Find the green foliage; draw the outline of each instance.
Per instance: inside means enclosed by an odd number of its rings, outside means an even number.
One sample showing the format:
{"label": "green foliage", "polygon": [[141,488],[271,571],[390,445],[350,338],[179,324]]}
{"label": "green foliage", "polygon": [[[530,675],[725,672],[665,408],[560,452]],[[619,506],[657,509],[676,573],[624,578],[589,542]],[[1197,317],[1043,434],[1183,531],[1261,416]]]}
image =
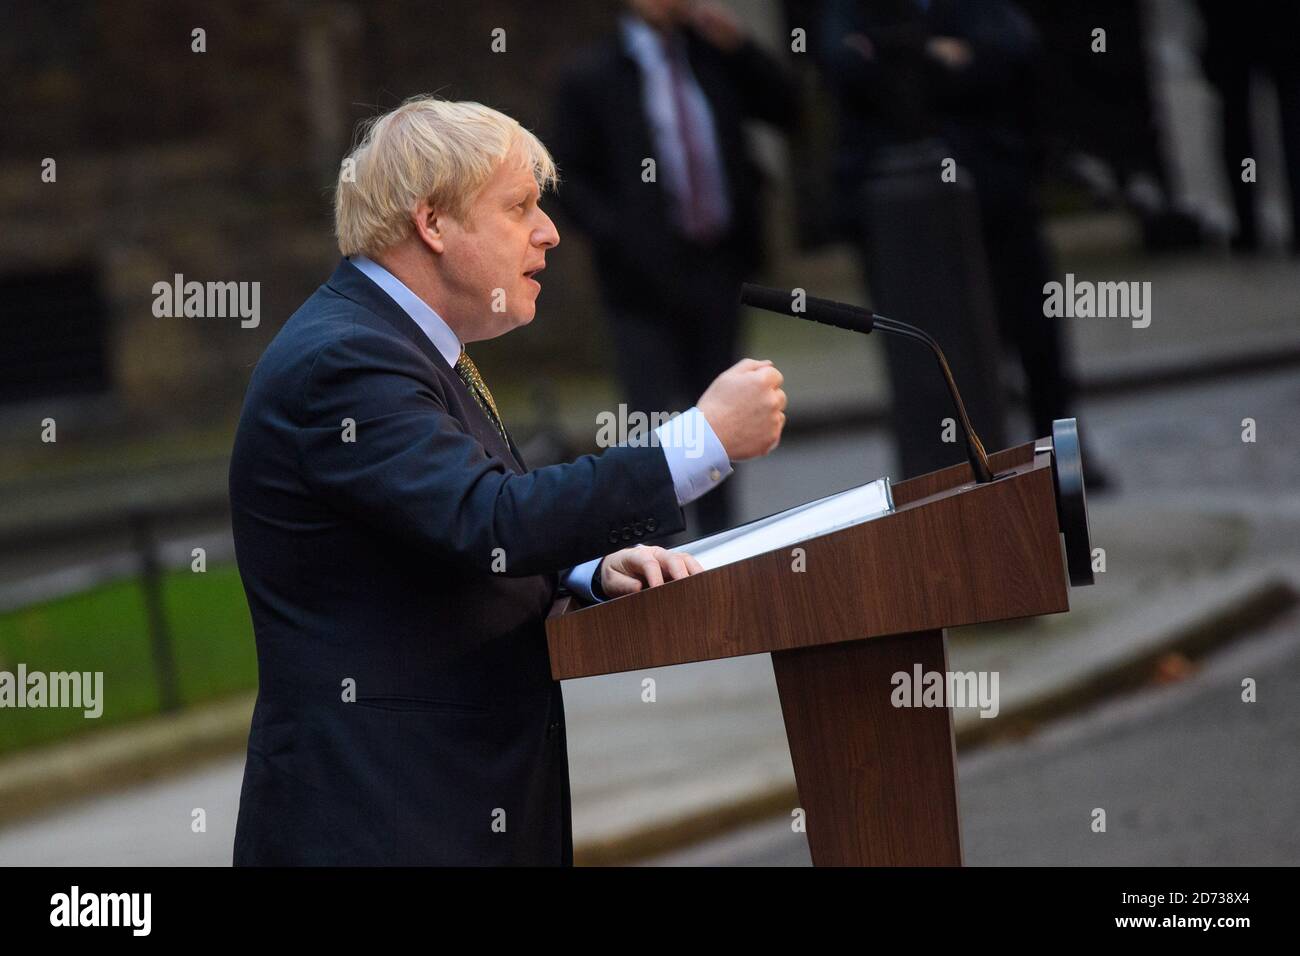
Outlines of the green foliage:
{"label": "green foliage", "polygon": [[[130,579],[97,587],[88,591],[0,615],[0,669],[14,672],[20,662],[30,671],[103,671],[103,714],[98,719],[87,719],[79,709],[0,709],[0,754],[55,741],[158,713],[159,696],[144,604],[138,579]],[[237,570],[232,566],[213,566],[205,573],[194,573],[187,568],[169,572],[164,576],[163,597],[182,703],[187,706],[256,688],[256,658],[249,613]]]}

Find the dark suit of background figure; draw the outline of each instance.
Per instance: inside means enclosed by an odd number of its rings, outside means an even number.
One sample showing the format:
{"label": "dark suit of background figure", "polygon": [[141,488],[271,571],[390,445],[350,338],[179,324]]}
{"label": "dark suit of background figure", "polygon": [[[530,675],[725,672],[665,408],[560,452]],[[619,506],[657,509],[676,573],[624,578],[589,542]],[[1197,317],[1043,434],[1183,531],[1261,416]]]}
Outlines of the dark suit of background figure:
{"label": "dark suit of background figure", "polygon": [[[647,412],[680,410],[690,406],[716,376],[737,360],[738,285],[761,266],[763,230],[760,197],[763,176],[747,150],[743,121],[754,118],[785,125],[795,117],[796,90],[782,67],[749,40],[735,53],[725,53],[689,31],[682,34],[689,65],[711,109],[731,214],[726,230],[711,242],[695,242],[683,236],[663,180],[664,163],[658,162],[658,183],[642,181],[643,161],[657,154],[643,102],[641,70],[624,45],[621,32],[587,55],[566,74],[559,88],[554,128],[548,140],[563,177],[557,196],[563,210],[591,239],[595,268],[609,321],[623,393],[630,409]],[[697,502],[697,516],[705,532],[724,529],[731,520],[728,489],[725,484]]]}
{"label": "dark suit of background figure", "polygon": [[[1042,113],[1045,135],[1060,166],[1082,154],[1101,159],[1115,176],[1115,188],[1142,225],[1144,245],[1150,252],[1192,247],[1200,241],[1200,223],[1175,203],[1173,180],[1161,143],[1163,119],[1153,92],[1151,54],[1154,41],[1144,0],[1092,0],[1088,3],[1062,3],[1057,0],[1019,0],[1041,32],[1045,56],[1038,83],[1039,100],[1050,107]],[[1093,30],[1105,29],[1105,52],[1094,52]]]}
{"label": "dark suit of background figure", "polygon": [[[913,0],[828,0],[825,6],[820,59],[841,105],[841,146],[837,169],[845,196],[857,195],[864,172],[889,148],[931,139],[942,141],[958,163],[959,174],[972,177],[978,199],[987,268],[1003,340],[1015,348],[1026,380],[1027,400],[1036,436],[1050,435],[1053,419],[1070,416],[1073,394],[1060,321],[1043,317],[1043,284],[1053,278],[1050,257],[1044,238],[1037,189],[1042,172],[1034,91],[1041,53],[1035,28],[1016,6],[1004,0],[936,0],[925,9]],[[924,51],[928,39],[941,36],[959,38],[971,46],[970,64],[957,72],[942,65]],[[841,41],[852,32],[867,36],[875,52],[869,61]]]}
{"label": "dark suit of background figure", "polygon": [[[1270,175],[1288,177],[1293,250],[1300,250],[1300,101],[1300,60],[1297,56],[1297,39],[1300,35],[1300,5],[1252,0],[1199,0],[1205,28],[1204,64],[1206,76],[1220,93],[1223,115],[1222,160],[1228,177],[1238,223],[1235,246],[1250,252],[1260,247],[1256,206],[1260,180]],[[1242,160],[1249,157],[1260,159],[1253,130],[1250,87],[1252,74],[1270,78],[1276,86],[1283,151],[1283,170],[1256,169],[1257,183],[1242,181]]]}
{"label": "dark suit of background figure", "polygon": [[[260,359],[249,386],[231,460],[230,493],[237,558],[256,632],[259,678],[234,847],[235,864],[569,864],[572,859],[565,726],[560,686],[550,676],[543,622],[557,591],[556,571],[627,545],[649,530],[678,531],[684,523],[662,449],[626,447],[529,472],[425,334],[383,291],[346,260],[326,283],[291,317]],[[355,441],[343,441],[344,419],[355,421]],[[342,700],[347,681],[355,682],[355,703]],[[506,561],[503,574],[492,571],[495,556]]]}

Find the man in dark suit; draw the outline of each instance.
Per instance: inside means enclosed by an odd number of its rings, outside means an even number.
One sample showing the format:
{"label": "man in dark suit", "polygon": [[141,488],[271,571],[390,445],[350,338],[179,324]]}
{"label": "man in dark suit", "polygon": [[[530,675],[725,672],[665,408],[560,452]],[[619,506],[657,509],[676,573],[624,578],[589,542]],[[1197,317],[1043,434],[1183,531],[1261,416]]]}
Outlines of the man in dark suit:
{"label": "man in dark suit", "polygon": [[[565,177],[558,198],[564,210],[590,237],[628,407],[647,414],[678,407],[736,359],[738,324],[737,287],[761,265],[763,227],[760,204],[762,177],[747,148],[743,123],[751,118],[786,127],[795,121],[796,89],[782,66],[745,36],[736,20],[720,6],[679,0],[633,0],[614,37],[586,55],[567,73],[560,86],[551,145]],[[697,505],[702,531],[717,531],[730,524],[725,488]]]}
{"label": "man in dark suit", "polygon": [[420,99],[375,120],[344,167],[336,195],[336,227],[345,259],[272,341],[252,375],[231,461],[230,491],[236,551],[258,641],[259,689],[250,735],[234,850],[236,864],[568,864],[572,859],[564,714],[559,684],[550,677],[543,622],[561,584],[595,601],[625,594],[700,570],[692,558],[635,544],[650,534],[682,528],[681,505],[721,481],[734,461],[766,453],[779,441],[785,397],[772,364],[745,359],[713,382],[694,408],[656,433],[656,441],[529,472],[464,344],[503,334],[532,320],[546,253],[560,238],[538,200],[556,173],[544,146],[511,119],[477,104]]}

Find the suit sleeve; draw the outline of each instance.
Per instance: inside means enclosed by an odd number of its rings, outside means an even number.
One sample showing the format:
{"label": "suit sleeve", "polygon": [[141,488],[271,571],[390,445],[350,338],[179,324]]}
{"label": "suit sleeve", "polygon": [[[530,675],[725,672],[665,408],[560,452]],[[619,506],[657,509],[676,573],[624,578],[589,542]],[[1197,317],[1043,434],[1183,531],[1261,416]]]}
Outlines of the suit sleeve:
{"label": "suit sleeve", "polygon": [[[663,450],[652,447],[620,447],[519,475],[484,449],[448,412],[440,385],[423,355],[404,342],[358,325],[351,336],[327,345],[315,359],[305,385],[297,431],[301,470],[309,488],[330,506],[443,559],[488,571],[504,557],[504,573],[511,576],[551,573],[606,553],[613,544],[635,543],[637,532],[671,533],[685,526]],[[356,424],[348,442],[347,419]]]}

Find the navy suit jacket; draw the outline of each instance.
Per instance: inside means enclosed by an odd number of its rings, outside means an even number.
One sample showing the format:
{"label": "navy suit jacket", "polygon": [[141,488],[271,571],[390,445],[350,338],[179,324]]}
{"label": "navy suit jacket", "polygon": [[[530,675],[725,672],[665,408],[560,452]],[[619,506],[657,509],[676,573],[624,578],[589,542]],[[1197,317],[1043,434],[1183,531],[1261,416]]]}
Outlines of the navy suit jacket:
{"label": "navy suit jacket", "polygon": [[678,531],[684,525],[667,462],[657,447],[623,447],[529,472],[421,329],[376,285],[345,259],[272,340],[252,375],[232,452],[229,484],[236,555],[256,635],[259,678],[238,817],[233,859],[238,864],[569,864],[572,859],[565,725],[559,684],[551,679],[543,622],[557,591],[557,571],[652,534]]}

